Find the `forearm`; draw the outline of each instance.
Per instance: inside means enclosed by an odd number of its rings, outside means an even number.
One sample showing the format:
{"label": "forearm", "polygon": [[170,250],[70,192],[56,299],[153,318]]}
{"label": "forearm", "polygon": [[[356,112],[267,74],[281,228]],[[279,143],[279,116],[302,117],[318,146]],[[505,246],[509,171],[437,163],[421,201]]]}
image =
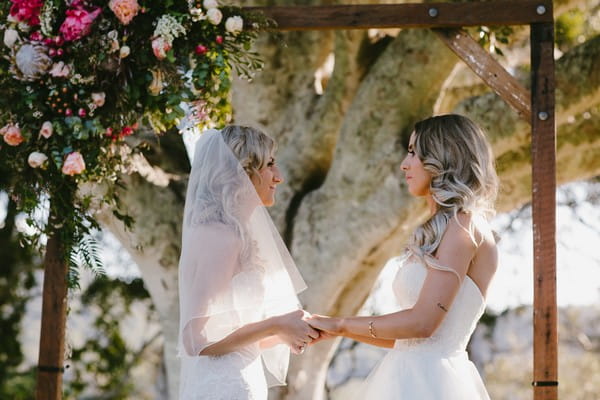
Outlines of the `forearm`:
{"label": "forearm", "polygon": [[261,342],[266,339],[272,337],[276,334],[276,325],[274,317],[265,320],[248,324],[236,330],[223,339],[204,348],[200,353],[200,355],[207,356],[217,356],[230,353],[257,342]]}
{"label": "forearm", "polygon": [[394,341],[398,339],[415,338],[428,336],[428,330],[424,323],[424,319],[419,317],[411,310],[406,310],[389,314],[381,316],[361,317],[352,317],[342,318],[340,326],[342,335],[346,337],[351,337],[356,340],[365,341],[355,337],[366,338],[388,341],[391,341],[391,347]]}
{"label": "forearm", "polygon": [[386,339],[374,338],[370,336],[363,336],[351,333],[347,333],[342,336],[364,343],[380,347],[387,348],[393,348],[396,340],[390,339]]}
{"label": "forearm", "polygon": [[265,338],[261,340],[259,344],[261,349],[266,349],[281,344],[285,343],[284,342],[278,335],[274,335]]}

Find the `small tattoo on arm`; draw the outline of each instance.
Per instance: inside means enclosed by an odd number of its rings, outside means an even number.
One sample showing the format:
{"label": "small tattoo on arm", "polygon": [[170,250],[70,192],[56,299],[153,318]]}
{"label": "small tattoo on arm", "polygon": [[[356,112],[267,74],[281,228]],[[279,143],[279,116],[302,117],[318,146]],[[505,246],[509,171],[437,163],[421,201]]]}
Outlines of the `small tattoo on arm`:
{"label": "small tattoo on arm", "polygon": [[445,312],[449,311],[442,305],[442,304],[438,302],[437,305],[437,306]]}

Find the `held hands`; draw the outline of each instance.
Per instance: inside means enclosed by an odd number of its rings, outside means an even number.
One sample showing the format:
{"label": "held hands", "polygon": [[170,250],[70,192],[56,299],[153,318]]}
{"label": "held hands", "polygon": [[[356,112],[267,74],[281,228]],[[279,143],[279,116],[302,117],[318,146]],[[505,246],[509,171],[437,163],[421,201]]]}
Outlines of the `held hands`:
{"label": "held hands", "polygon": [[321,336],[325,335],[329,338],[336,336],[342,335],[342,318],[331,317],[314,314],[307,320],[309,324],[320,332]]}
{"label": "held hands", "polygon": [[302,354],[306,346],[320,337],[319,332],[309,325],[306,320],[311,315],[302,310],[297,310],[292,312],[278,316],[276,319],[278,334],[282,341],[288,345],[294,354]]}

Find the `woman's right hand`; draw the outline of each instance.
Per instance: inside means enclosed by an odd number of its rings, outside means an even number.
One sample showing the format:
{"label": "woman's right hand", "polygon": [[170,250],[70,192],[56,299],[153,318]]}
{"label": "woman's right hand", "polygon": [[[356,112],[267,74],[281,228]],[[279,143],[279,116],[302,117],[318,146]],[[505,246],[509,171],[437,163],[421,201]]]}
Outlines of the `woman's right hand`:
{"label": "woman's right hand", "polygon": [[275,317],[274,318],[276,330],[276,334],[289,346],[294,354],[300,354],[304,351],[305,347],[315,339],[319,338],[319,332],[308,324],[305,320],[309,315],[302,310],[295,310],[295,311]]}

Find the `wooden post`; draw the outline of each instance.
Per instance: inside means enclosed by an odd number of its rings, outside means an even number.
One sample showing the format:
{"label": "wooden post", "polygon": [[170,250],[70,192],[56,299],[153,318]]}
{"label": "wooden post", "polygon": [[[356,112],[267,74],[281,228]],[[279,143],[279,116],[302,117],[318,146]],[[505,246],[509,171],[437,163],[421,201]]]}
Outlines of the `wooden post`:
{"label": "wooden post", "polygon": [[[556,290],[556,245],[555,241],[556,199],[556,161],[555,111],[554,42],[553,23],[533,23],[531,27],[531,61],[532,141],[532,204],[534,259],[534,355],[533,382],[534,400],[554,400],[558,398],[557,315]],[[548,8],[544,12],[552,14],[552,9]]]}
{"label": "wooden post", "polygon": [[41,333],[39,351],[36,396],[36,400],[58,400],[62,398],[62,381],[64,354],[64,347],[67,301],[67,281],[68,265],[66,261],[65,250],[59,236],[55,234],[48,239],[44,263],[44,276]]}

